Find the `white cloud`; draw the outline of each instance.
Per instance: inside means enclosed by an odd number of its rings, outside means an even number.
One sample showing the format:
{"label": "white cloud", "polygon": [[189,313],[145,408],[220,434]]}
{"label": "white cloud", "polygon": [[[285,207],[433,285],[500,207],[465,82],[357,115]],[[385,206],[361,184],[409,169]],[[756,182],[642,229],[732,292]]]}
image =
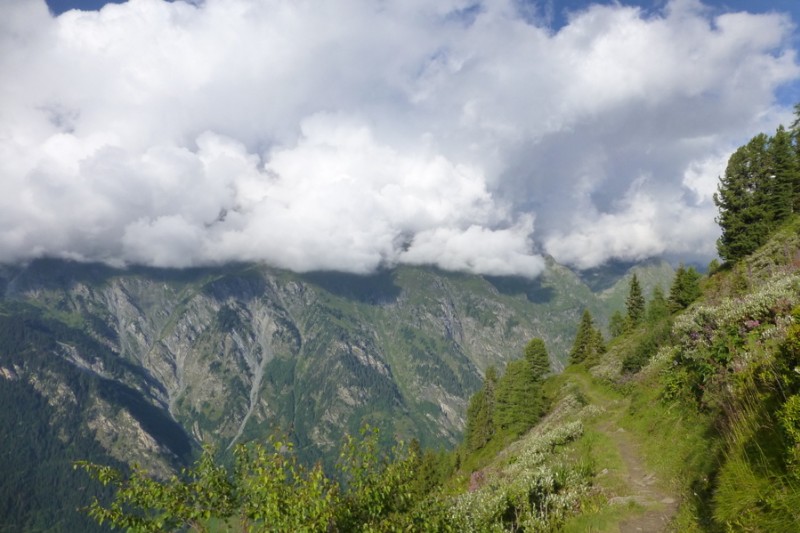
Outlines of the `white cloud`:
{"label": "white cloud", "polygon": [[400,261],[411,264],[435,264],[445,269],[467,271],[493,275],[520,275],[534,278],[543,271],[545,266],[543,258],[530,254],[529,236],[533,230],[533,219],[528,217],[522,219],[513,227],[495,230],[489,230],[484,227],[473,225],[464,230],[444,227],[439,227],[417,233],[407,250],[400,255]]}
{"label": "white cloud", "polygon": [[107,262],[183,266],[255,259],[294,270],[333,269],[361,272],[399,263],[432,263],[444,268],[499,274],[536,275],[543,266],[537,248],[582,268],[613,258],[638,259],[663,253],[709,258],[717,233],[711,196],[728,153],[754,133],[774,128],[788,113],[774,103],[777,88],[800,75],[790,40],[794,27],[781,15],[718,14],[694,0],[672,0],[661,13],[646,16],[638,9],[618,5],[592,6],[574,14],[558,33],[536,25],[509,0],[484,0],[476,10],[463,0],[441,2],[340,0],[335,3],[221,0],[199,3],[134,0],[93,12],[70,12],[52,18],[42,1],[6,0],[0,28],[0,261],[18,261],[46,255]]}

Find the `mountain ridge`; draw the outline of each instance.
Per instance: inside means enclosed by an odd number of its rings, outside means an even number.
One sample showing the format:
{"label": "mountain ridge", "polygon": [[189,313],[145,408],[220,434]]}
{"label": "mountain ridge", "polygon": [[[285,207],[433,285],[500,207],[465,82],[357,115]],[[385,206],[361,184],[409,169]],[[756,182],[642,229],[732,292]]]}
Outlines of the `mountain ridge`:
{"label": "mountain ridge", "polygon": [[[262,438],[280,428],[289,432],[301,457],[308,462],[322,458],[329,462],[344,432],[354,434],[366,423],[382,429],[383,446],[389,447],[395,436],[417,437],[426,448],[451,447],[461,436],[468,397],[479,387],[485,368],[517,358],[526,342],[536,336],[547,340],[555,370],[564,365],[577,317],[586,304],[601,321],[609,316],[608,298],[593,293],[573,271],[552,263],[540,279],[486,277],[408,266],[367,276],[325,272],[298,274],[258,265],[236,265],[180,271],[133,267],[122,271],[102,265],[43,260],[25,266],[0,268],[0,312],[10,317],[32,315],[35,327],[53,333],[30,346],[45,362],[41,370],[16,368],[7,357],[0,358],[0,367],[23,383],[52,383],[35,392],[56,405],[75,387],[73,372],[52,373],[45,361],[61,360],[100,388],[111,387],[123,401],[94,402],[84,421],[70,430],[95,441],[116,461],[135,462],[164,477],[187,462],[201,443],[212,443],[224,451],[239,442]],[[151,422],[161,417],[175,425],[172,447],[166,446]]]}

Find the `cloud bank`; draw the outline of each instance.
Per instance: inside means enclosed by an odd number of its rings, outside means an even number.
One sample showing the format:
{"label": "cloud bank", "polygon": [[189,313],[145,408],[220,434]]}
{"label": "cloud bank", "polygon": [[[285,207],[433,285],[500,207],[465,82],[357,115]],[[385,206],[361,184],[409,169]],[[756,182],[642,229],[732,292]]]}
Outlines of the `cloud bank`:
{"label": "cloud bank", "polygon": [[543,253],[584,269],[611,259],[636,260],[661,254],[709,260],[717,233],[711,196],[728,154],[753,134],[789,120],[789,111],[777,104],[776,91],[800,75],[792,44],[792,20],[778,14],[718,13],[696,0],[673,0],[654,14],[621,5],[593,5],[572,14],[558,31],[547,26],[546,9],[509,0],[283,2],[279,0],[131,1],[94,12],[71,11],[54,18],[42,0],[6,0],[0,27],[0,262],[17,262],[45,256],[109,263],[180,267],[238,261],[259,261],[299,271],[330,269],[361,273],[406,262],[488,274],[535,276],[544,268]]}

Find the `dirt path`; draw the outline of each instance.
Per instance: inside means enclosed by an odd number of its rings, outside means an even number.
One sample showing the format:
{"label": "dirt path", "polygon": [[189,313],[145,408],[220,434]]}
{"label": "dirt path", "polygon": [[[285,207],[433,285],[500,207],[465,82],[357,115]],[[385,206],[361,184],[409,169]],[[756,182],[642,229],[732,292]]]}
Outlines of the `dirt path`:
{"label": "dirt path", "polygon": [[634,436],[620,427],[619,422],[628,407],[628,401],[621,398],[612,398],[591,385],[588,376],[578,380],[585,395],[595,404],[604,408],[605,412],[602,419],[596,426],[597,430],[608,436],[615,446],[623,463],[625,471],[611,473],[621,480],[625,487],[615,496],[611,496],[607,502],[611,505],[628,505],[632,503],[643,508],[619,522],[619,533],[657,533],[667,531],[668,527],[678,510],[678,497],[665,489],[665,483],[651,470],[646,467],[640,447]]}
{"label": "dirt path", "polygon": [[665,531],[669,523],[676,513],[678,506],[677,499],[659,487],[659,481],[654,473],[648,470],[645,466],[638,447],[631,437],[621,427],[614,430],[615,424],[608,423],[608,434],[616,443],[627,470],[627,481],[631,491],[631,496],[617,497],[623,499],[622,503],[633,501],[644,508],[643,512],[627,519],[620,523],[619,528],[620,533],[648,532],[658,532]]}

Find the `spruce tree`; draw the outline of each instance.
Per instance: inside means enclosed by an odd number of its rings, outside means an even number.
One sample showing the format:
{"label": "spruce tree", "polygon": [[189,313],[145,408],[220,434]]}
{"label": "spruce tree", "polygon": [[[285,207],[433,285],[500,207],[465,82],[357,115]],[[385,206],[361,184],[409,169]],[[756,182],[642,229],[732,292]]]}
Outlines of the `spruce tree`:
{"label": "spruce tree", "polygon": [[625,330],[625,319],[622,314],[619,310],[615,310],[610,319],[609,324],[609,331],[613,339],[623,334]]}
{"label": "spruce tree", "polygon": [[734,262],[751,253],[767,240],[770,229],[771,209],[770,204],[771,193],[770,178],[775,174],[768,151],[769,139],[765,134],[759,134],[746,145],[741,147],[730,157],[724,176],[720,178],[717,192],[714,196],[714,201],[720,211],[717,221],[723,232],[717,243],[718,254],[727,262]]}
{"label": "spruce tree", "polygon": [[526,346],[524,350],[524,357],[530,366],[535,380],[540,381],[550,372],[550,363],[549,358],[544,341],[539,338],[533,338]]}
{"label": "spruce tree", "polygon": [[491,439],[495,431],[495,398],[497,382],[497,373],[495,367],[491,366],[487,368],[482,388],[474,394],[470,400],[467,412],[466,436],[465,440],[468,448],[473,451],[481,448]]}
{"label": "spruce tree", "polygon": [[604,345],[601,333],[595,328],[593,319],[588,309],[583,311],[583,313],[569,357],[569,363],[579,363],[596,359],[596,356],[604,352]]}
{"label": "spruce tree", "polygon": [[497,384],[495,423],[498,429],[516,436],[533,426],[539,418],[541,409],[540,388],[529,361],[525,359],[518,359],[508,363],[504,374]]}
{"label": "spruce tree", "polygon": [[649,324],[653,324],[670,314],[668,303],[660,286],[656,286],[653,290],[651,298],[647,305],[646,319]]}
{"label": "spruce tree", "polygon": [[791,146],[792,145],[795,158],[796,172],[795,180],[792,187],[792,193],[793,197],[792,210],[795,213],[800,212],[800,103],[794,105],[794,120],[788,132]]}
{"label": "spruce tree", "polygon": [[634,327],[640,323],[644,317],[645,309],[645,301],[639,281],[636,273],[633,273],[629,287],[629,293],[626,302],[627,319],[629,327]]}
{"label": "spruce tree", "polygon": [[590,351],[586,354],[585,362],[588,367],[598,363],[600,356],[606,352],[605,340],[602,333],[599,328],[594,328],[593,335],[593,340]]}
{"label": "spruce tree", "polygon": [[767,193],[770,197],[767,208],[770,212],[770,221],[775,226],[787,219],[794,211],[795,192],[799,189],[797,180],[800,180],[800,170],[798,170],[798,161],[790,134],[781,125],[769,144],[769,157],[773,173],[768,178],[770,183]]}
{"label": "spruce tree", "polygon": [[700,296],[701,292],[699,282],[701,275],[692,267],[687,268],[681,263],[676,271],[673,283],[670,289],[668,301],[669,308],[673,313],[687,307]]}

